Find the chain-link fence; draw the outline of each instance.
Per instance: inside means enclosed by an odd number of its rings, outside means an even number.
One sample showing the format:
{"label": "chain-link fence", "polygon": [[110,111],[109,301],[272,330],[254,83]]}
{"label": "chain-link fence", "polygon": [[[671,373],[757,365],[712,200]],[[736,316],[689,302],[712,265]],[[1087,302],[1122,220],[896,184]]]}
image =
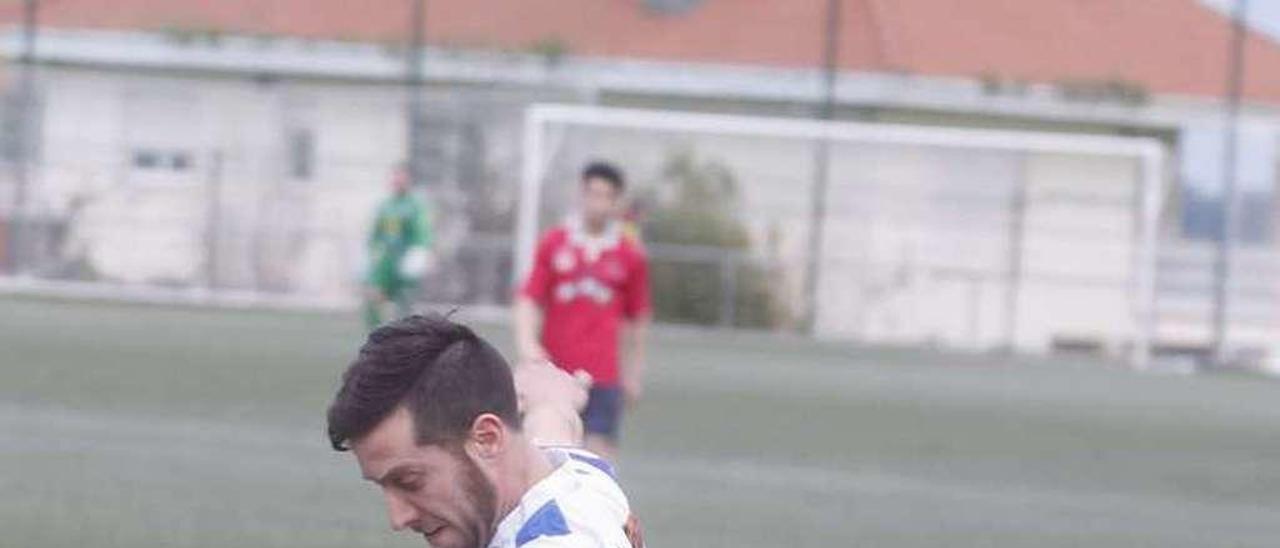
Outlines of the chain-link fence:
{"label": "chain-link fence", "polygon": [[[1121,351],[1139,336],[1144,171],[1140,156],[1026,146],[1040,137],[1001,134],[1014,144],[833,141],[826,148],[829,175],[821,212],[815,212],[815,170],[821,148],[812,135],[735,135],[712,126],[696,131],[565,123],[543,127],[535,230],[545,229],[573,208],[578,169],[589,159],[606,158],[624,167],[632,183],[627,215],[643,235],[652,266],[659,320],[707,325],[795,330],[875,341],[975,348],[1098,348]],[[0,260],[9,281],[76,284],[111,292],[160,292],[348,306],[359,297],[368,228],[393,168],[405,158],[404,89],[394,86],[246,82],[210,84],[199,78],[90,74],[50,69],[32,102],[7,100],[0,174]],[[419,297],[423,302],[502,306],[509,303],[525,236],[517,224],[528,144],[524,116],[529,106],[558,95],[549,91],[426,91],[420,194],[429,205],[438,239],[439,266],[424,280]],[[1203,344],[1212,287],[1210,243],[1184,242],[1164,217],[1154,299],[1159,317],[1151,329],[1167,346]],[[1275,327],[1275,296],[1265,273],[1274,271],[1274,250],[1266,246],[1239,250],[1232,300],[1233,331],[1243,344],[1258,346]],[[86,112],[89,107],[115,113],[101,120]],[[814,248],[811,234],[817,225],[824,231]]]}
{"label": "chain-link fence", "polygon": [[[160,176],[144,184],[128,174],[137,166],[115,165],[31,166],[31,199],[23,216],[11,209],[0,212],[0,227],[6,244],[1,254],[7,272],[18,279],[97,286],[104,292],[196,293],[268,300],[276,297],[334,307],[353,300],[359,294],[369,222],[392,166],[380,164],[348,164],[342,170],[360,184],[318,185],[288,180],[271,163],[225,153],[212,153],[204,157],[181,160],[195,174]],[[668,319],[719,326],[761,326],[764,318],[758,307],[760,275],[776,268],[741,251],[712,246],[653,243],[647,248],[656,278],[680,285],[654,297],[683,311]],[[513,238],[511,232],[477,230],[444,208],[461,200],[442,192],[429,189],[425,194],[440,244],[440,265],[423,280],[421,300],[438,303],[506,305],[511,296]]]}
{"label": "chain-link fence", "polygon": [[[388,195],[392,173],[405,159],[403,89],[372,85],[354,91],[341,84],[298,84],[245,96],[256,84],[246,82],[202,87],[200,78],[154,78],[159,90],[137,91],[137,75],[54,73],[49,80],[107,79],[120,84],[115,94],[92,98],[109,116],[76,120],[74,107],[65,104],[85,85],[46,90],[62,107],[26,113],[50,122],[28,138],[41,145],[0,164],[0,265],[11,281],[93,285],[107,294],[123,291],[236,297],[244,300],[283,298],[343,307],[358,297],[366,259],[366,242],[376,206]],[[425,104],[422,185],[414,191],[428,206],[441,260],[422,290],[422,298],[437,302],[502,303],[508,299],[512,179],[519,157],[516,136],[523,105],[542,95],[498,92],[460,95],[451,91],[425,92]],[[78,131],[77,125],[119,125],[98,131]],[[189,103],[178,100],[177,90],[190,91]]]}

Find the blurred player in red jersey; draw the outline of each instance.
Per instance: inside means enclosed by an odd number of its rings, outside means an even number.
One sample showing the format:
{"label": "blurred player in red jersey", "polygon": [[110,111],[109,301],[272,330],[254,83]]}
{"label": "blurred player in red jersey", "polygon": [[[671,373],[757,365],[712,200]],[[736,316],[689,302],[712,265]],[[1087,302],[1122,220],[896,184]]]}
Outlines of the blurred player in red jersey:
{"label": "blurred player in red jersey", "polygon": [[586,371],[594,380],[582,417],[586,434],[586,448],[609,459],[615,456],[623,407],[633,405],[640,399],[645,361],[645,341],[650,315],[650,301],[647,260],[638,239],[627,234],[619,217],[625,184],[622,173],[609,163],[597,162],[587,165],[581,174],[581,210],[541,236],[530,272],[516,298],[515,313],[516,341],[521,361],[548,360],[570,373]]}

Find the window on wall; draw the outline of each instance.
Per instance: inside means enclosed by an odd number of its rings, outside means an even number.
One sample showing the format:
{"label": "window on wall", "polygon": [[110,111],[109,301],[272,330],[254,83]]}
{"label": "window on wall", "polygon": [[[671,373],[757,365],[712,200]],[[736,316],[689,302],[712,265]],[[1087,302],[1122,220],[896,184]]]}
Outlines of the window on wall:
{"label": "window on wall", "polygon": [[646,6],[652,11],[664,15],[682,15],[694,9],[701,4],[703,0],[644,0]]}
{"label": "window on wall", "polygon": [[173,152],[170,157],[170,165],[173,170],[178,171],[186,171],[190,169],[193,163],[191,153],[187,152]]}
{"label": "window on wall", "polygon": [[289,174],[295,180],[309,181],[313,179],[315,172],[316,149],[314,132],[306,128],[294,128],[287,133],[288,166]]}
{"label": "window on wall", "polygon": [[13,89],[0,95],[0,157],[0,161],[13,162],[25,157],[30,160],[37,158],[40,152],[41,126],[43,115],[43,101],[39,90],[35,90],[29,101],[25,101],[19,89]]}
{"label": "window on wall", "polygon": [[[1181,234],[1185,239],[1216,241],[1222,237],[1224,205],[1224,132],[1219,122],[1186,126],[1180,135],[1179,152],[1181,185]],[[1276,135],[1271,128],[1254,124],[1241,124],[1238,131],[1235,167],[1237,205],[1234,235],[1237,242],[1243,244],[1264,244],[1273,241],[1275,229],[1275,190],[1278,177]]]}
{"label": "window on wall", "polygon": [[302,182],[314,180],[318,175],[318,149],[316,125],[317,111],[315,100],[299,90],[286,89],[280,91],[277,104],[280,130],[282,155],[280,162],[283,173],[289,180]]}
{"label": "window on wall", "polygon": [[146,185],[192,184],[200,181],[198,152],[206,148],[204,126],[200,117],[199,96],[188,87],[175,84],[138,87],[123,90],[120,97],[121,160],[128,168],[128,182]]}
{"label": "window on wall", "polygon": [[174,150],[146,147],[134,148],[131,154],[131,164],[133,168],[141,171],[170,172],[186,172],[194,168],[193,154],[189,151]]}

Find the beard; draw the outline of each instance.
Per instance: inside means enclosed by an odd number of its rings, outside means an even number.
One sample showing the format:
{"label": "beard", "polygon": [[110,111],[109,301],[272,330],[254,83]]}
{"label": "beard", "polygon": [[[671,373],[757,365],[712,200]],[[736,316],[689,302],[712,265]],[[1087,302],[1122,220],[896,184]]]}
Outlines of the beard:
{"label": "beard", "polygon": [[459,480],[459,487],[469,506],[475,519],[470,532],[476,548],[484,548],[492,537],[497,524],[497,502],[496,489],[473,460],[459,449],[458,455],[461,466],[461,476]]}

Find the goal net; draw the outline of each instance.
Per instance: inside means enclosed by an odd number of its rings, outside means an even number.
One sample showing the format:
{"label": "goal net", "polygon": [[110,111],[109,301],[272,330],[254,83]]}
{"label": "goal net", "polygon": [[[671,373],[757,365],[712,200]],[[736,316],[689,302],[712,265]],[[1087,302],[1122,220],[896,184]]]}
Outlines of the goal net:
{"label": "goal net", "polygon": [[878,343],[1044,352],[1058,347],[1097,350],[1144,364],[1149,352],[1158,221],[1165,179],[1163,146],[1151,139],[927,127],[563,105],[536,105],[526,111],[515,253],[517,277],[527,270],[538,234],[573,211],[581,166],[594,159],[614,162],[628,175],[626,214],[640,230],[648,253],[657,317],[664,321],[807,331],[819,337],[846,338]]}

